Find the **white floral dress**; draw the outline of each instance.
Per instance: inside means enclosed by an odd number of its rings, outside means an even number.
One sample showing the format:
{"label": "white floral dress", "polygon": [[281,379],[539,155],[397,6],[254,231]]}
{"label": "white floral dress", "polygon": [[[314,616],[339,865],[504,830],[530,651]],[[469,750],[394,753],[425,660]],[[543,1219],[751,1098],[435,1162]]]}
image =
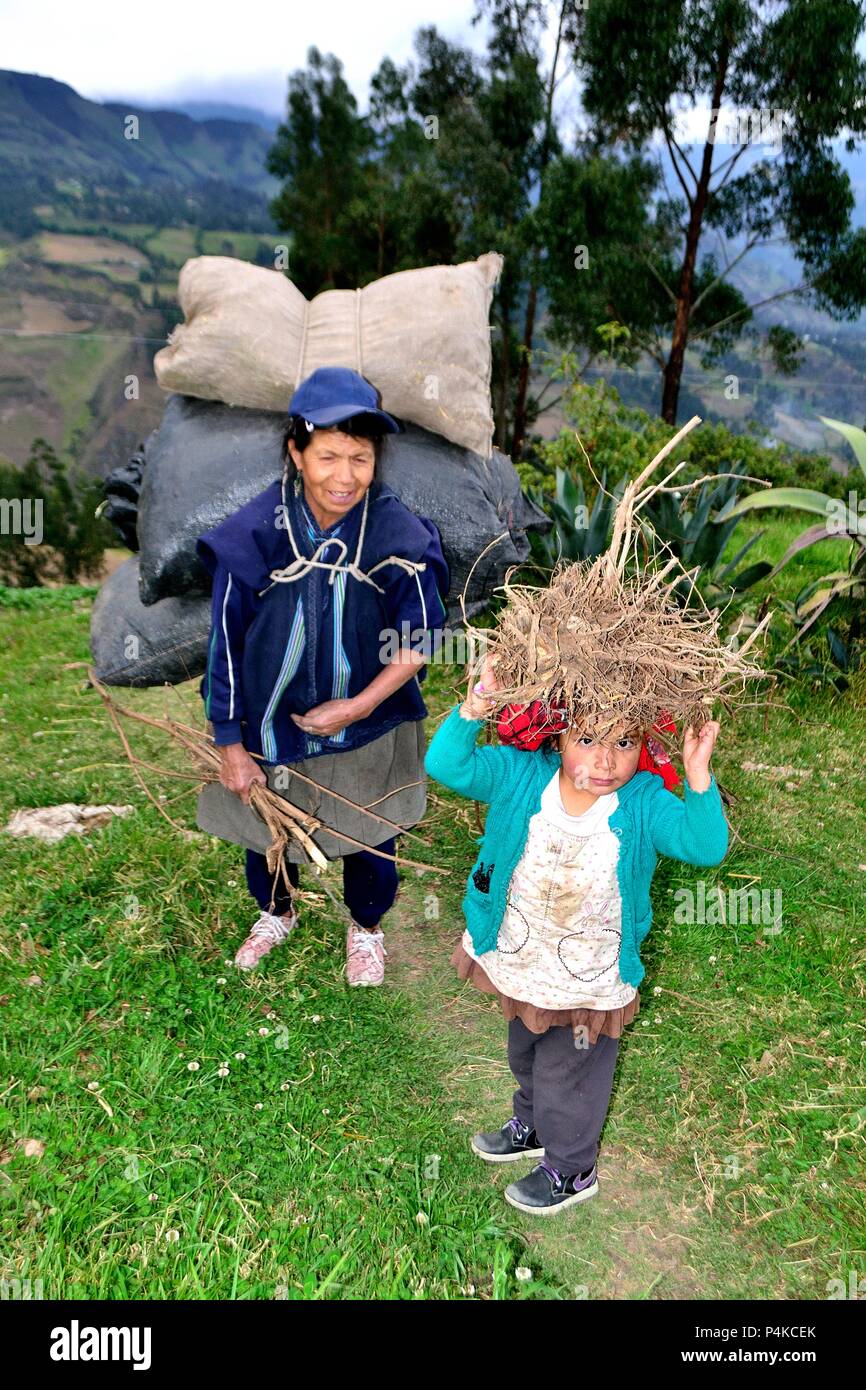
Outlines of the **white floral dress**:
{"label": "white floral dress", "polygon": [[619,803],[616,791],[599,797],[584,815],[570,816],[562,803],[558,769],[543,791],[539,810],[530,818],[526,844],[513,873],[495,950],[476,956],[467,930],[461,944],[467,955],[481,965],[491,984],[504,995],[545,1009],[572,1009],[615,1010],[631,1003],[638,990],[621,979],[618,964],[621,936],[621,903],[617,878],[619,842],[608,822]]}

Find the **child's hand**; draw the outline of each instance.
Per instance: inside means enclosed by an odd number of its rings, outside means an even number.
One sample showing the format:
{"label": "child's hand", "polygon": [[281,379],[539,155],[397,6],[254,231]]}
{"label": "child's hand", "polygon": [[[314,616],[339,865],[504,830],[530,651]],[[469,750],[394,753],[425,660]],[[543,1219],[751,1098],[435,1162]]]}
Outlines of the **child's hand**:
{"label": "child's hand", "polygon": [[480,677],[478,682],[484,689],[485,694],[474,691],[475,682],[470,675],[469,685],[466,698],[461,708],[461,712],[465,717],[474,719],[481,718],[488,714],[495,701],[496,680],[491,657],[488,653],[485,658]]}
{"label": "child's hand", "polygon": [[685,732],[683,742],[683,760],[687,781],[690,789],[699,792],[706,791],[710,785],[709,763],[720,729],[719,721],[709,721],[702,726],[698,735],[691,726]]}

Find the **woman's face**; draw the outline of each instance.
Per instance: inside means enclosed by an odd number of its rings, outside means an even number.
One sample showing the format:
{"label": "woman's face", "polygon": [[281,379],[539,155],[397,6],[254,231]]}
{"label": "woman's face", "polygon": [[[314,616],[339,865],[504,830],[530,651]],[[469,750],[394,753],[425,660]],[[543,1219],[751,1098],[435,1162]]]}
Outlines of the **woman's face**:
{"label": "woman's face", "polygon": [[578,789],[601,795],[616,791],[634,776],[639,759],[642,738],[639,730],[626,730],[621,727],[611,731],[602,742],[597,740],[592,730],[586,728],[572,729],[560,736],[559,743],[563,771]]}
{"label": "woman's face", "polygon": [[316,430],[302,454],[293,441],[289,441],[290,456],[303,477],[305,497],[320,525],[326,527],[336,524],[363,496],[374,477],[375,452],[372,440],[354,437],[338,431]]}

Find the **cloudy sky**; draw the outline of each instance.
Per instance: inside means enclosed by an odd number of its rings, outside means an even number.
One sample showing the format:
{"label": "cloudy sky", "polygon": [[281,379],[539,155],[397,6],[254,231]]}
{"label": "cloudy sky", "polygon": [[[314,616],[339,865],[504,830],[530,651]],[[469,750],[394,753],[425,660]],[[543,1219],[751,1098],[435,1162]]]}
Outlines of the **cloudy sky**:
{"label": "cloudy sky", "polygon": [[305,53],[312,44],[341,58],[348,81],[365,107],[369,77],[386,53],[400,63],[412,54],[412,36],[420,25],[434,23],[446,37],[483,52],[483,27],[472,28],[473,0],[374,0],[373,5],[354,0],[318,0],[314,3],[243,0],[240,4],[217,0],[139,0],[132,4],[117,0],[0,0],[0,24],[3,36],[0,66],[66,81],[83,96],[95,100],[126,98],[150,103],[180,99],[225,100],[252,105],[281,116],[285,110],[286,75],[305,64]]}
{"label": "cloudy sky", "polygon": [[[367,107],[369,79],[386,54],[401,64],[413,55],[413,36],[420,26],[433,23],[449,39],[483,54],[487,25],[471,25],[475,0],[311,0],[306,1],[242,0],[240,5],[223,0],[73,0],[0,0],[0,66],[65,81],[83,96],[96,101],[125,99],[147,105],[194,100],[226,101],[255,107],[282,118],[285,112],[288,74],[304,66],[310,44],[337,55],[362,109]],[[582,126],[578,85],[567,76],[557,92],[557,109],[565,131],[574,133]],[[705,103],[695,109],[685,100],[675,118],[679,136],[686,141],[704,140],[709,113]],[[724,107],[718,139],[735,114]],[[547,33],[545,47],[552,52],[553,33]]]}

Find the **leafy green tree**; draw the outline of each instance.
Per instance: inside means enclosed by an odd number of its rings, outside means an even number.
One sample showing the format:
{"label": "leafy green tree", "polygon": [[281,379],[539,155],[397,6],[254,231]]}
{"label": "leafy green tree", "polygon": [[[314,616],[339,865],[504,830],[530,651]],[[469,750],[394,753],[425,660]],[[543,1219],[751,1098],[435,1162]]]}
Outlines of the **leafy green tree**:
{"label": "leafy green tree", "polygon": [[[21,469],[0,457],[0,494],[7,523],[0,535],[0,582],[15,587],[33,587],[60,580],[70,584],[78,582],[81,575],[94,576],[101,568],[105,547],[112,542],[111,530],[96,512],[103,495],[102,482],[71,473],[51,445],[41,437],[34,440],[27,460]],[[23,516],[36,530],[37,506],[41,521],[40,534],[34,536],[35,543],[28,543],[17,526],[19,516]]]}
{"label": "leafy green tree", "polygon": [[286,183],[269,208],[277,226],[292,235],[292,278],[308,297],[323,289],[354,287],[352,259],[347,263],[347,210],[363,190],[363,160],[371,148],[372,136],[368,123],[358,114],[357,103],[343,75],[342,65],[334,55],[323,55],[313,46],[307,52],[308,67],[290,76],[286,122],[280,124],[266,161],[268,170]]}
{"label": "leafy green tree", "polygon": [[[848,176],[833,153],[831,141],[845,133],[849,152],[866,124],[866,65],[856,49],[865,24],[861,0],[657,0],[650,11],[630,0],[594,0],[579,12],[573,51],[577,71],[584,78],[583,103],[599,146],[621,142],[639,150],[657,130],[662,133],[681,195],[667,198],[657,212],[680,237],[676,264],[655,264],[650,246],[635,247],[664,287],[671,304],[670,345],[664,365],[661,413],[666,422],[675,423],[686,348],[691,341],[730,343],[759,306],[793,293],[838,319],[855,319],[866,301],[866,229],[851,227],[852,195]],[[749,304],[726,305],[722,294],[716,313],[707,312],[736,264],[753,249],[769,242],[781,228],[804,270],[801,284]],[[744,244],[723,268],[698,264],[702,238],[711,229]],[[709,109],[706,133],[696,151],[680,142],[674,130],[674,111]],[[776,335],[768,343],[781,370],[791,370],[791,342]],[[758,157],[733,174],[747,152],[768,141],[778,146],[774,157]],[[722,125],[726,105],[737,111],[737,129],[727,133]],[[734,152],[717,160],[717,147],[726,134]]]}

